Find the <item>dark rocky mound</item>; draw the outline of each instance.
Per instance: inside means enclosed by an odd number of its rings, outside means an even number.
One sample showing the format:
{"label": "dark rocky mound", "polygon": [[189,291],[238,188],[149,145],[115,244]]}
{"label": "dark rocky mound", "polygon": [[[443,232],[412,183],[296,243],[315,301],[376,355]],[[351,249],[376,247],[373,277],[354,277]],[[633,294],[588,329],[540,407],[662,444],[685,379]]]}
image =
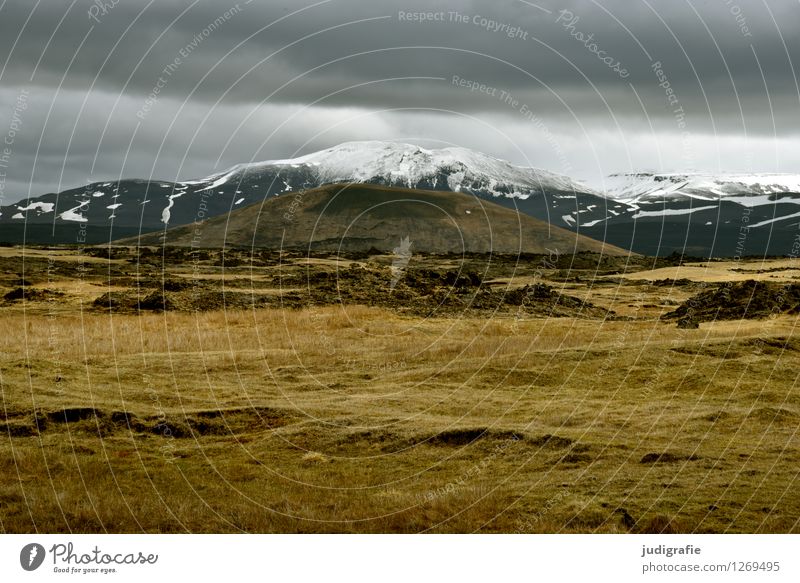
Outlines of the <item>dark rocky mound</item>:
{"label": "dark rocky mound", "polygon": [[484,284],[480,275],[472,272],[439,271],[427,269],[411,270],[404,274],[395,274],[388,268],[367,268],[354,265],[337,273],[318,274],[308,282],[312,284],[294,299],[302,307],[305,296],[305,304],[320,305],[337,303],[369,305],[392,308],[404,312],[422,315],[450,314],[467,310],[500,313],[504,312],[547,317],[569,317],[602,318],[612,314],[609,310],[592,305],[577,298],[561,294],[548,285],[537,284],[515,289],[498,288]]}
{"label": "dark rocky mound", "polygon": [[652,452],[646,454],[641,458],[640,463],[644,464],[673,463],[685,461],[695,461],[701,459],[696,454],[677,454],[669,452],[658,453]]}
{"label": "dark rocky mound", "polygon": [[476,428],[449,429],[431,436],[423,440],[431,445],[450,446],[463,446],[468,445],[478,440],[506,440],[521,441],[525,439],[525,435],[521,433],[508,430],[497,430],[484,427]]}
{"label": "dark rocky mound", "polygon": [[721,320],[758,319],[785,313],[800,313],[800,284],[781,284],[751,280],[727,283],[716,288],[699,293],[680,305],[677,309],[662,316],[663,320],[674,320],[678,322],[679,327],[689,328],[696,327],[701,322]]}
{"label": "dark rocky mound", "polygon": [[88,407],[72,407],[51,411],[12,411],[0,414],[0,434],[6,434],[12,437],[32,437],[47,431],[58,431],[67,427],[69,431],[109,436],[120,431],[152,434],[168,438],[185,438],[209,435],[225,435],[273,429],[294,423],[299,417],[296,412],[285,408],[257,407],[191,411],[185,411],[181,414],[140,417],[129,411],[109,411]]}
{"label": "dark rocky mound", "polygon": [[107,292],[94,301],[95,309],[126,313],[173,311],[200,311],[265,308],[301,308],[343,304],[376,306],[422,316],[457,314],[463,311],[548,317],[606,318],[614,314],[608,310],[560,293],[548,285],[536,284],[513,289],[484,283],[480,275],[472,271],[453,271],[429,269],[412,269],[404,273],[386,266],[366,267],[353,264],[347,268],[334,271],[319,271],[310,269],[306,274],[292,273],[275,278],[272,290],[253,289],[231,289],[230,284],[200,280],[178,285],[160,285],[154,289],[142,286],[137,290]]}
{"label": "dark rocky mound", "polygon": [[698,283],[686,278],[674,279],[668,278],[666,279],[655,280],[651,282],[651,285],[659,287],[679,287],[694,286]]}
{"label": "dark rocky mound", "polygon": [[255,295],[247,292],[227,291],[199,287],[195,290],[178,292],[156,290],[149,292],[145,295],[132,291],[114,291],[105,293],[94,301],[93,305],[96,309],[121,313],[177,311],[182,312],[208,311],[228,309],[248,309],[264,307],[277,307],[280,303],[274,298]]}
{"label": "dark rocky mound", "polygon": [[64,293],[56,290],[32,288],[28,287],[17,287],[4,295],[3,299],[7,301],[27,300],[28,301],[47,301],[59,299],[63,297]]}

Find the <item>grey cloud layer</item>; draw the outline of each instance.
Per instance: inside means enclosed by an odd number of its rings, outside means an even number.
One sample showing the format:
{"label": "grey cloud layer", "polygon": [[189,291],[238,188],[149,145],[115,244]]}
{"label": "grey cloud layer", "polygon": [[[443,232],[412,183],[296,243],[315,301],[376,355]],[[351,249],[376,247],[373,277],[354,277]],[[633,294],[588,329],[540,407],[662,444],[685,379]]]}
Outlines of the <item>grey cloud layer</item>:
{"label": "grey cloud layer", "polygon": [[[543,10],[522,2],[379,2],[332,0],[314,6],[314,2],[139,1],[74,2],[9,0],[0,9],[0,55],[9,55],[0,77],[0,132],[8,125],[15,96],[24,87],[33,95],[22,136],[17,140],[7,190],[67,187],[86,179],[155,174],[165,178],[197,176],[212,171],[215,165],[287,155],[329,145],[341,139],[404,138],[460,143],[560,171],[565,155],[577,174],[596,176],[637,163],[712,166],[736,144],[753,170],[792,170],[793,154],[788,151],[800,133],[800,99],[795,68],[800,60],[800,4],[790,0],[765,2],[618,0],[539,3]],[[675,107],[682,107],[695,144],[690,155],[658,147],[680,143]],[[473,91],[452,85],[453,75],[483,83],[497,91]],[[547,128],[521,125],[520,102],[535,112]],[[405,13],[444,12],[444,21],[408,22]],[[675,95],[672,106],[652,67],[658,61]],[[461,114],[489,122],[494,130],[480,137]],[[270,138],[266,139],[288,116],[317,101]],[[626,69],[624,78],[601,60],[599,52]],[[496,29],[505,24],[522,31],[514,39]],[[505,90],[518,104],[501,98]],[[604,153],[592,154],[600,142]]]}

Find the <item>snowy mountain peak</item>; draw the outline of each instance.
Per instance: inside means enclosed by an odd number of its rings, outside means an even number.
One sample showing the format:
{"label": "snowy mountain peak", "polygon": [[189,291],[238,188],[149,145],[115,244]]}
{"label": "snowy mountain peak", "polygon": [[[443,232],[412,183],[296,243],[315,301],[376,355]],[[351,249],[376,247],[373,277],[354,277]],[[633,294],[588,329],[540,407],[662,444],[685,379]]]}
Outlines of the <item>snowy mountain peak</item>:
{"label": "snowy mountain peak", "polygon": [[426,149],[413,144],[376,141],[354,141],[292,159],[275,160],[237,165],[223,172],[210,176],[199,182],[208,182],[217,186],[230,180],[252,180],[257,176],[278,170],[285,174],[299,170],[307,172],[312,183],[320,184],[340,182],[366,182],[413,188],[425,188],[487,193],[496,196],[507,196],[523,198],[544,190],[577,191],[585,192],[590,189],[568,177],[531,167],[516,166],[506,161],[461,147],[451,147],[439,149]]}

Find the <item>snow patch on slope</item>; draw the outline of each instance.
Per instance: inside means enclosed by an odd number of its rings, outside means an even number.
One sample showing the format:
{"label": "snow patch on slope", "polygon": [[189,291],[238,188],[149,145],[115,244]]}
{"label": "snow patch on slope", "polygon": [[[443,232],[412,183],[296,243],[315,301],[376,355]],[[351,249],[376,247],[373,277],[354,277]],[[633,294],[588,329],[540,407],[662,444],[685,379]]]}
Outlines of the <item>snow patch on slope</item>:
{"label": "snow patch on slope", "polygon": [[17,206],[17,210],[21,211],[38,210],[40,214],[48,213],[54,211],[55,203],[39,202],[33,202],[25,206]]}
{"label": "snow patch on slope", "polygon": [[78,206],[72,208],[64,212],[59,215],[61,219],[68,221],[79,222],[87,222],[88,220],[85,216],[81,214],[81,211],[85,211],[90,201],[86,200],[81,202],[80,202]]}

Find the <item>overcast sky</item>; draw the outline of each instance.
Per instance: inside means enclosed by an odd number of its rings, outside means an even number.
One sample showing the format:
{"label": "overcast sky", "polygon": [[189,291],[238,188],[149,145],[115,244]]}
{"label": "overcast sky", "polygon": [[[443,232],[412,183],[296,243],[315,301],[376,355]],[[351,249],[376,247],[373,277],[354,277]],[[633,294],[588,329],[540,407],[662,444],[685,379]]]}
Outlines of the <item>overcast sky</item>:
{"label": "overcast sky", "polygon": [[[608,174],[627,171],[800,172],[800,2],[793,0],[580,0],[561,2],[495,1],[239,0],[0,0],[0,140],[0,182],[5,203],[98,180],[138,177],[172,180],[202,177],[236,163],[290,157],[351,140],[397,140],[432,147],[461,145],[521,164],[545,168],[597,184]],[[458,85],[458,81],[487,85],[485,92]],[[434,12],[434,20],[416,18],[419,11]]]}

